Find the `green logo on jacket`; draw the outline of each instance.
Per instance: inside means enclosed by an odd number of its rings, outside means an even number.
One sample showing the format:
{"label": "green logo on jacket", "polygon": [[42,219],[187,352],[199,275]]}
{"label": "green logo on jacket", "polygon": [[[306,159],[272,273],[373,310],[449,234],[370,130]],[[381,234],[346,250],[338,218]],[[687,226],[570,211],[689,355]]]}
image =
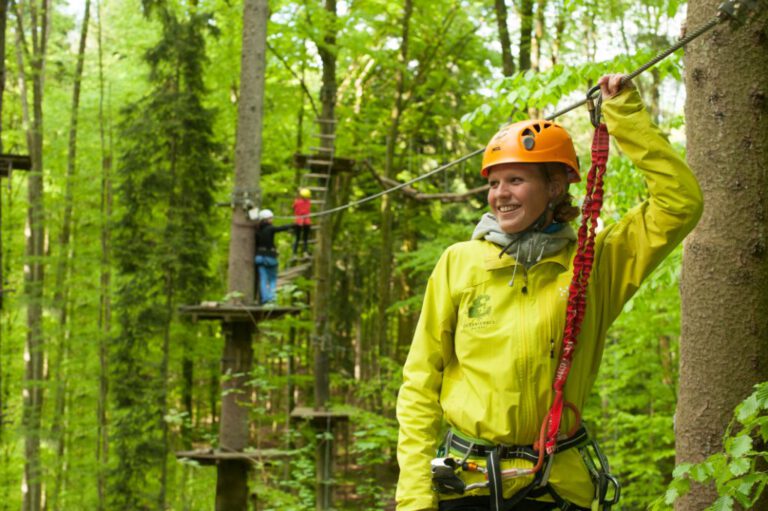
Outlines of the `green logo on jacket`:
{"label": "green logo on jacket", "polygon": [[468,317],[474,319],[483,317],[488,315],[491,311],[490,300],[490,296],[486,294],[483,294],[476,297],[471,303],[468,309]]}

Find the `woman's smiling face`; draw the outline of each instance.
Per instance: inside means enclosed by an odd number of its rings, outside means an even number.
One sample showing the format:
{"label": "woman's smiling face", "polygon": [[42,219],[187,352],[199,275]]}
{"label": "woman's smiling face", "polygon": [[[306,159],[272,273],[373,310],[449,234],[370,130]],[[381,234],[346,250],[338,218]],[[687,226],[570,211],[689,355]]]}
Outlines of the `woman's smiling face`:
{"label": "woman's smiling face", "polygon": [[553,185],[546,177],[545,171],[538,164],[527,164],[507,163],[494,166],[489,169],[488,180],[490,187],[488,194],[488,203],[502,230],[508,234],[515,234],[523,231],[532,225],[547,209],[549,203],[556,195]]}

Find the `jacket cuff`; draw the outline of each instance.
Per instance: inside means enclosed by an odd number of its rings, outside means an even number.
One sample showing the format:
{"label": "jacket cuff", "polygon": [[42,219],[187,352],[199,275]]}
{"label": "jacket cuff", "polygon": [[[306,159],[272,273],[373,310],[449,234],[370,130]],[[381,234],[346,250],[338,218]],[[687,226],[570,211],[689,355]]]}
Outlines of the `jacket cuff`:
{"label": "jacket cuff", "polygon": [[644,104],[636,88],[632,87],[623,90],[615,96],[603,101],[602,106],[602,111],[609,133],[613,132],[620,122],[625,127],[628,119],[636,118],[638,114],[647,116]]}

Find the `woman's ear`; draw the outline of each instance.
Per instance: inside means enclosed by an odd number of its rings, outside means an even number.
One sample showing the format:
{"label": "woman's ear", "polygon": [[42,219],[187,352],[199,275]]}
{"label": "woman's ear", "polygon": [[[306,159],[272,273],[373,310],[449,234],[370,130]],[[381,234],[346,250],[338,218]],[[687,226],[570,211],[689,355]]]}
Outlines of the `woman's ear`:
{"label": "woman's ear", "polygon": [[557,198],[561,197],[565,194],[566,190],[566,176],[559,173],[554,173],[556,174],[550,176],[549,185],[549,197],[551,201]]}

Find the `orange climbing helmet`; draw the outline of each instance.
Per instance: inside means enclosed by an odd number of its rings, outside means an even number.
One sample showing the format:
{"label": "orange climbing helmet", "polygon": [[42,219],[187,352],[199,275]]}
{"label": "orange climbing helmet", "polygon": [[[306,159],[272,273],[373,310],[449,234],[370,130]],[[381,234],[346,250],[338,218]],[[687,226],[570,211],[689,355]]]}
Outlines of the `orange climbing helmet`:
{"label": "orange climbing helmet", "polygon": [[557,162],[564,164],[567,168],[568,182],[573,183],[580,181],[579,164],[572,140],[567,131],[555,122],[538,119],[534,119],[514,123],[504,127],[495,134],[485,149],[483,156],[481,175],[487,178],[490,167],[506,163],[534,163]]}

